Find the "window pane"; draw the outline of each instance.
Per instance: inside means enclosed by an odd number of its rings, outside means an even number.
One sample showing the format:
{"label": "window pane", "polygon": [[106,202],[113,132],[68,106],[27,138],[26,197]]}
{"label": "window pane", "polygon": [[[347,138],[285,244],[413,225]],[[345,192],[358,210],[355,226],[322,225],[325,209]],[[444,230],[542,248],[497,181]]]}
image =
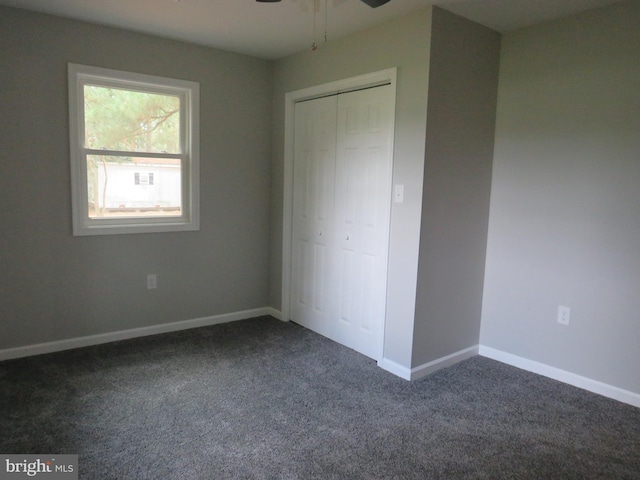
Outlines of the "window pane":
{"label": "window pane", "polygon": [[178,96],[147,93],[114,88],[84,85],[85,148],[145,152],[155,152],[180,153],[180,100]]}
{"label": "window pane", "polygon": [[181,170],[180,159],[154,158],[144,158],[112,156],[87,155],[88,209],[90,218],[138,217],[161,216],[178,216],[182,214]]}

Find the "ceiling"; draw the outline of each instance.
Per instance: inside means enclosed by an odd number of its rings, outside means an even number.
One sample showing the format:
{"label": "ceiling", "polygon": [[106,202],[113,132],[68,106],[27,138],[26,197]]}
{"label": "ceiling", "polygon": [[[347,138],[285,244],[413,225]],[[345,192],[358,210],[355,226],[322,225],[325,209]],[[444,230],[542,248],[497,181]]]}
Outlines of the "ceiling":
{"label": "ceiling", "polygon": [[408,14],[434,4],[501,32],[507,31],[614,3],[621,0],[393,0],[375,10],[357,0],[283,0],[279,3],[258,3],[254,0],[0,0],[1,4],[172,38],[269,59],[276,59],[310,48],[313,41],[314,2],[320,5],[316,17],[318,42],[324,37],[324,1],[328,3],[327,13],[328,41],[393,18]]}

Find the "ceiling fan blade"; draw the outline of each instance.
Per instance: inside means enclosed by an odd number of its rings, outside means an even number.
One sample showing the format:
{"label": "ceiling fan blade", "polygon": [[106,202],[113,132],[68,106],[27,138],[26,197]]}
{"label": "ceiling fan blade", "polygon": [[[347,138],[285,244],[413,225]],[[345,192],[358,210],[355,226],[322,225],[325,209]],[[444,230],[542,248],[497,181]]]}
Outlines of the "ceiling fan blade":
{"label": "ceiling fan blade", "polygon": [[373,8],[376,8],[385,4],[389,2],[391,0],[360,0],[364,3],[369,6]]}

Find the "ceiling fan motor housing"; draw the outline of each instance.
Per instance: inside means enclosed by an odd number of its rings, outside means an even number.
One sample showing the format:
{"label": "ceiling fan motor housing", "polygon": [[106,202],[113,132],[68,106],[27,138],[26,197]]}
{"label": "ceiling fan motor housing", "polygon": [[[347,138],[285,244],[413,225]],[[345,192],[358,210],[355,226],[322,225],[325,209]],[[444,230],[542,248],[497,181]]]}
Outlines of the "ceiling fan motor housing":
{"label": "ceiling fan motor housing", "polygon": [[389,2],[391,0],[360,0],[364,3],[373,8],[375,8],[383,5]]}

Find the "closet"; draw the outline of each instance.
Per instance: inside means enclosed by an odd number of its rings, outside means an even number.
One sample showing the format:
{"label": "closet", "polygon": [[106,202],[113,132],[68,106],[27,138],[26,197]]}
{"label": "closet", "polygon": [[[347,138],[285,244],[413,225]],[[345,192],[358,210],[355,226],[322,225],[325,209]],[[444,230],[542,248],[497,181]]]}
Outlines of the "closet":
{"label": "closet", "polygon": [[377,359],[381,355],[384,333],[391,193],[394,105],[391,85],[383,85],[296,102],[294,113],[293,210],[292,217],[290,319],[297,323],[368,356]]}

